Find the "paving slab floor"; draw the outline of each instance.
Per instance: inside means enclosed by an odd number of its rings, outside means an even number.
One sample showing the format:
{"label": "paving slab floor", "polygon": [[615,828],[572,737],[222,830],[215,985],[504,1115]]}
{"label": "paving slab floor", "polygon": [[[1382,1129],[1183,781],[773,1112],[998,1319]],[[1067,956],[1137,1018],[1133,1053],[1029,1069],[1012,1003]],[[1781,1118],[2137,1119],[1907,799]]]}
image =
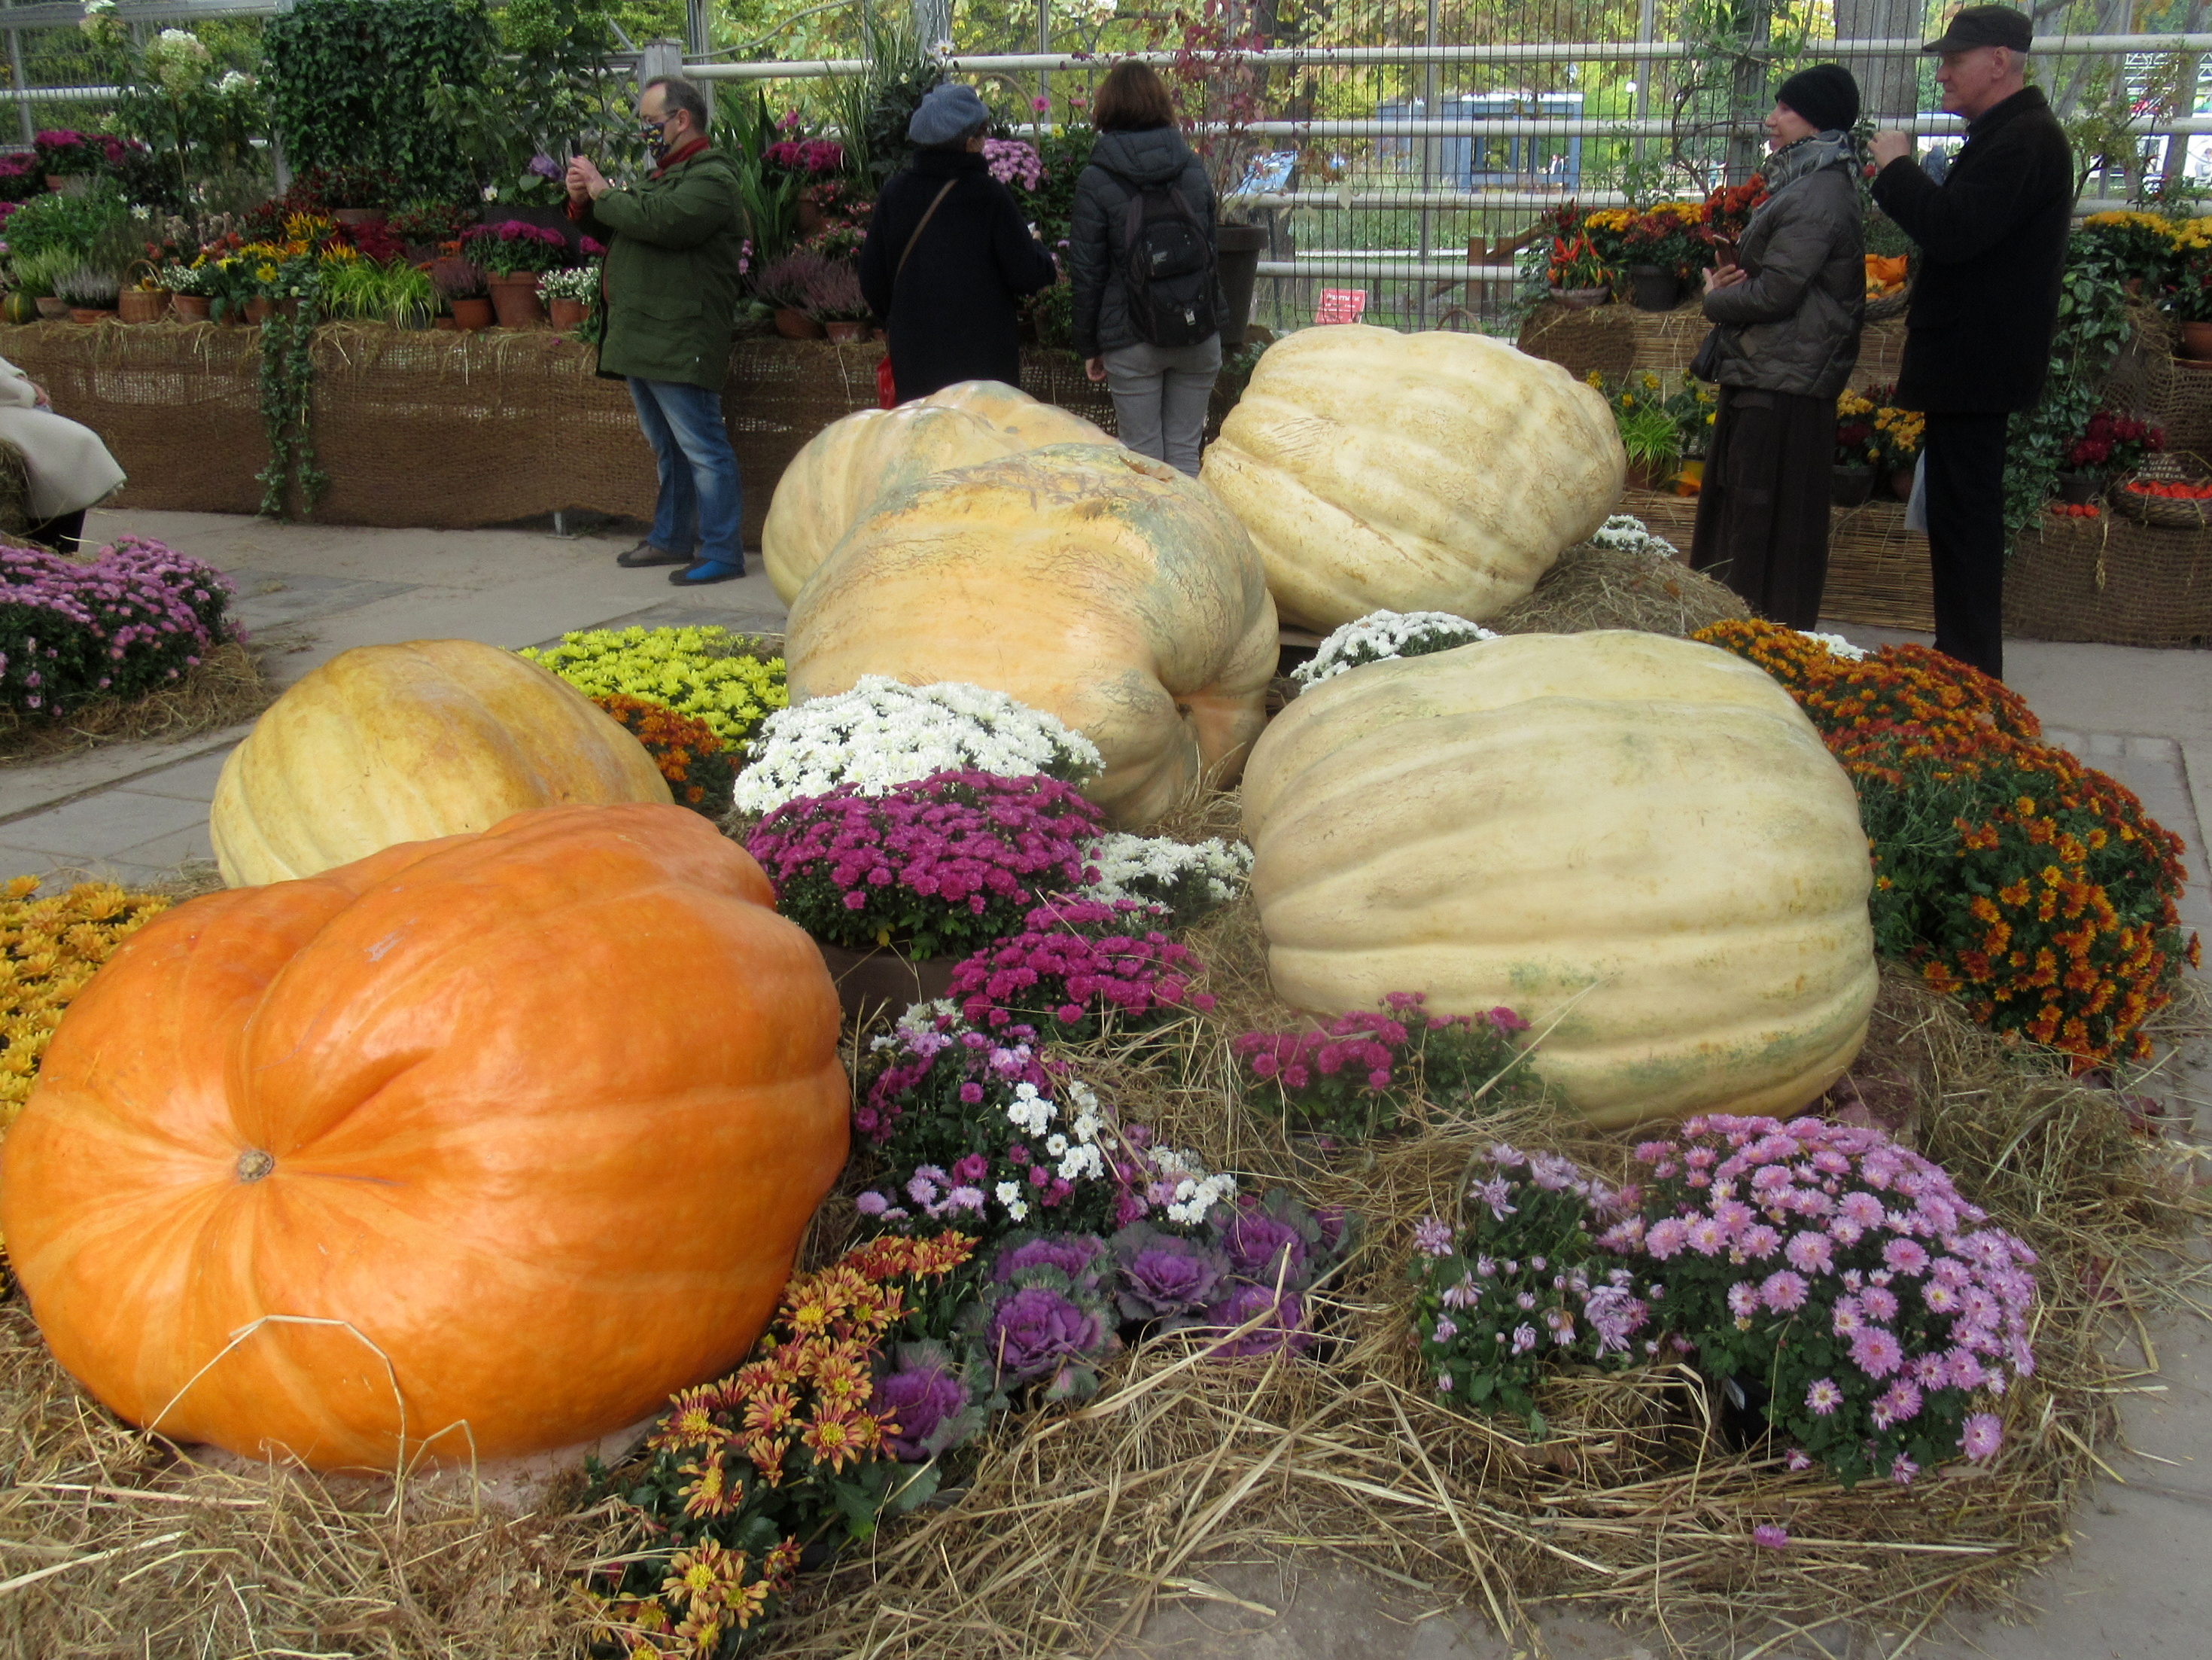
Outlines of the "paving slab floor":
{"label": "paving slab floor", "polygon": [[[612,557],[635,538],[627,527],[567,538],[527,530],[439,532],[289,525],[229,515],[106,511],[92,514],[87,534],[103,542],[127,532],[161,539],[233,575],[241,617],[283,685],[351,645],[453,636],[520,648],[587,627],[718,623],[739,629],[780,629],[785,611],[754,560],[745,580],[688,593],[670,587],[664,570],[622,571]],[[2071,1523],[2072,1553],[2027,1588],[2040,1619],[2023,1627],[1966,1620],[1929,1634],[1911,1651],[1936,1660],[2205,1660],[2212,1640],[2212,1342],[2194,1322],[2155,1330],[2161,1368],[2154,1392],[2129,1397],[2120,1450],[2106,1455],[2118,1475],[2087,1498]],[[2041,717],[2050,737],[2129,786],[2189,847],[2185,922],[2212,930],[2203,826],[2212,823],[2212,654],[2021,641],[2008,643],[2008,678]],[[1469,1608],[1441,1610],[1328,1559],[1291,1554],[1278,1562],[1194,1564],[1199,1593],[1169,1600],[1121,1653],[1207,1656],[1209,1660],[1508,1660],[1528,1651],[1499,1639]],[[97,873],[130,882],[210,856],[205,814],[223,758],[246,732],[243,727],[171,745],[129,744],[0,771],[0,875]],[[1543,1620],[1544,1646],[1560,1660],[1647,1660],[1666,1651],[1657,1631],[1617,1631],[1559,1611]],[[1889,1660],[1902,1633],[1830,1629],[1761,1649],[1769,1660]],[[1832,622],[1823,626],[1866,645],[1926,637]],[[2201,1089],[2182,1091],[2206,1130]],[[1766,1633],[1730,1646],[1745,1655],[1775,1636]]]}

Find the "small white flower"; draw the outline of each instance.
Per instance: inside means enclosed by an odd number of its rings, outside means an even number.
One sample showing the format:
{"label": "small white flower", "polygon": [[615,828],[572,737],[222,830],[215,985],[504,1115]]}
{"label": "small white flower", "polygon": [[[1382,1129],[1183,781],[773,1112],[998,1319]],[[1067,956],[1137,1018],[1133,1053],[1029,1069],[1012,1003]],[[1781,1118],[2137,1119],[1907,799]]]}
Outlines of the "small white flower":
{"label": "small white flower", "polygon": [[1608,518],[1601,528],[1588,539],[1592,545],[1608,550],[1646,553],[1656,558],[1670,559],[1678,556],[1678,551],[1672,544],[1651,533],[1642,521],[1632,515],[1618,514]]}
{"label": "small white flower", "polygon": [[1018,1183],[1010,1180],[999,1182],[994,1187],[994,1195],[1000,1204],[1011,1209],[1021,1202],[1021,1189]]}
{"label": "small white flower", "polygon": [[1863,660],[1869,654],[1867,651],[1838,635],[1810,631],[1803,631],[1808,638],[1818,642],[1833,656],[1850,661]]}
{"label": "small white flower", "polygon": [[1067,1152],[1070,1145],[1066,1135],[1056,1133],[1047,1138],[1045,1145],[1048,1156],[1057,1159]]}
{"label": "small white flower", "polygon": [[487,185],[482,189],[482,199],[487,203],[495,203],[498,199],[497,185]]}
{"label": "small white flower", "polygon": [[1292,678],[1308,690],[1352,669],[1370,663],[1452,648],[1498,638],[1494,633],[1467,619],[1435,611],[1402,613],[1380,610],[1337,629],[1326,638],[1312,659],[1293,669]]}

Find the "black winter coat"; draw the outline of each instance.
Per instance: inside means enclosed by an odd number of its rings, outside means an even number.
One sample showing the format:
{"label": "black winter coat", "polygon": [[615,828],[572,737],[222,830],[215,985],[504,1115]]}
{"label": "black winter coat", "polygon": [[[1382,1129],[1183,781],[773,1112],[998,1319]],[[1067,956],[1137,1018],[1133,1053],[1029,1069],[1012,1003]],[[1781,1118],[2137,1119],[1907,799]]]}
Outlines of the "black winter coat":
{"label": "black winter coat", "polygon": [[2032,407],[2043,388],[2054,333],[2074,197],[2073,162],[2067,140],[2040,90],[2030,86],[1975,118],[1942,184],[1932,179],[1909,157],[1893,161],[1874,179],[1873,194],[1881,206],[1920,246],[1922,257],[1907,316],[1908,335],[1896,398],[1901,406],[1936,413],[2007,412]]}
{"label": "black winter coat", "polygon": [[[1804,141],[1811,167],[1788,178],[1752,216],[1741,243],[1740,261],[1749,279],[1705,295],[1703,313],[1720,327],[1717,383],[1745,389],[1832,399],[1843,390],[1856,362],[1863,310],[1864,268],[1861,204],[1850,172],[1852,154],[1839,135],[1825,134]],[[1790,151],[1776,160],[1786,166]]]}
{"label": "black winter coat", "polygon": [[[1074,192],[1067,258],[1073,301],[1073,340],[1076,351],[1085,359],[1142,342],[1130,322],[1127,267],[1127,211],[1133,198],[1146,186],[1171,183],[1204,226],[1210,240],[1215,230],[1215,204],[1205,170],[1176,129],[1167,127],[1136,131],[1115,131],[1100,134]],[[1216,317],[1226,316],[1227,307],[1216,280]]]}
{"label": "black winter coat", "polygon": [[[981,154],[924,149],[886,185],[875,209],[858,264],[862,290],[878,320],[887,327],[897,397],[906,402],[966,380],[990,380],[1019,385],[1018,298],[1049,286],[1057,277],[1050,256],[1028,230],[1008,188],[990,176]],[[921,221],[948,179],[953,187],[924,227]],[[919,225],[921,234],[901,272],[896,268]]]}

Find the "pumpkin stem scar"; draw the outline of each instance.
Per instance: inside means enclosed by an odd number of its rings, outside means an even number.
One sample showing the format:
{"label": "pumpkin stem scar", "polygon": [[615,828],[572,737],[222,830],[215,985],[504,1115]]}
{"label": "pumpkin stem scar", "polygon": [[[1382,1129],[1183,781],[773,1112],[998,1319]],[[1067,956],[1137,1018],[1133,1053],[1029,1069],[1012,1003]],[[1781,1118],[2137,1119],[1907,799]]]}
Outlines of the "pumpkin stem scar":
{"label": "pumpkin stem scar", "polygon": [[240,1155],[236,1167],[237,1177],[241,1183],[252,1183],[263,1179],[276,1168],[276,1161],[271,1154],[262,1149],[252,1149]]}

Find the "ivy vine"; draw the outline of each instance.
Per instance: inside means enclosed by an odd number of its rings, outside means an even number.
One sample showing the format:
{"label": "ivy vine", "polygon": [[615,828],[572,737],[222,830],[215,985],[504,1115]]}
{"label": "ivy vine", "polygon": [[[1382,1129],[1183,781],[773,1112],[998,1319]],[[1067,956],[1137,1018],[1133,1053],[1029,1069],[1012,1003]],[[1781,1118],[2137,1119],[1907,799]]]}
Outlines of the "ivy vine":
{"label": "ivy vine", "polygon": [[281,304],[263,324],[260,341],[259,398],[270,459],[257,477],[264,487],[259,513],[267,517],[283,517],[293,487],[296,483],[303,517],[310,514],[329,483],[329,476],[317,465],[312,427],[312,400],[314,370],[311,344],[318,320],[319,296],[311,284],[289,313]]}
{"label": "ivy vine", "polygon": [[495,28],[482,0],[299,0],[292,10],[269,18],[264,27],[264,86],[272,122],[291,164],[300,169],[358,165],[393,172],[413,194],[444,194],[466,180],[467,173],[449,128],[428,106],[431,86],[480,87],[498,46]]}
{"label": "ivy vine", "polygon": [[2068,450],[2100,404],[2106,376],[2135,331],[2121,274],[2095,240],[2075,233],[2071,240],[2061,289],[2058,317],[2045,385],[2036,406],[2014,415],[2009,423],[2003,492],[2008,545],[2014,548],[2025,530],[2039,522]]}

